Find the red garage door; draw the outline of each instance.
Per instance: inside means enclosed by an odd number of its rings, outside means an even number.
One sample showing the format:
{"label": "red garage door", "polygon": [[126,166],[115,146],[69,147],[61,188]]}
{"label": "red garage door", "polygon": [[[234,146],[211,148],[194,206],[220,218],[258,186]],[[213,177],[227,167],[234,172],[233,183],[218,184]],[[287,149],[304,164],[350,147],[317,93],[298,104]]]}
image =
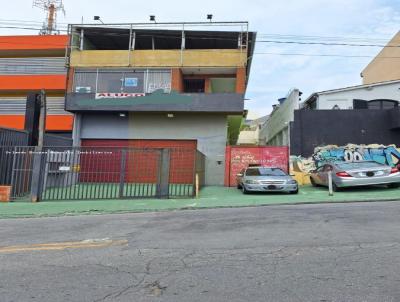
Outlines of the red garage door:
{"label": "red garage door", "polygon": [[[82,140],[82,147],[112,147],[131,148],[127,154],[125,180],[126,182],[135,183],[156,183],[157,181],[160,164],[160,154],[157,149],[170,148],[170,184],[189,184],[193,182],[194,174],[194,167],[197,145],[197,141],[193,140]],[[105,171],[103,172],[110,171],[113,175],[115,171],[119,171],[121,164],[121,157],[118,151],[113,152],[110,148],[111,154],[98,155],[96,162],[104,162],[97,165],[96,169],[98,172]],[[81,172],[92,171],[95,167],[89,162],[93,162],[92,156],[87,155],[81,164]],[[119,173],[115,173],[115,177],[111,178],[113,182],[119,182]],[[101,180],[89,179],[87,181],[98,182]],[[87,175],[92,175],[92,173],[87,173]],[[102,181],[107,181],[107,179],[102,179]]]}

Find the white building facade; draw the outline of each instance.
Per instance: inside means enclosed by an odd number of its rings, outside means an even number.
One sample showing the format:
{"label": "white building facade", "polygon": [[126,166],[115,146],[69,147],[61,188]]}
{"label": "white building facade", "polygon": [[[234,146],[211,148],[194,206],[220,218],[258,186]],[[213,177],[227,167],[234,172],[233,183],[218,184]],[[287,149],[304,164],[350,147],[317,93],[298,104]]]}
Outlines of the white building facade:
{"label": "white building facade", "polygon": [[319,92],[313,94],[304,102],[303,106],[310,109],[321,110],[342,109],[340,110],[351,109],[389,109],[396,105],[400,100],[400,80],[384,82],[374,84],[354,86],[350,87]]}

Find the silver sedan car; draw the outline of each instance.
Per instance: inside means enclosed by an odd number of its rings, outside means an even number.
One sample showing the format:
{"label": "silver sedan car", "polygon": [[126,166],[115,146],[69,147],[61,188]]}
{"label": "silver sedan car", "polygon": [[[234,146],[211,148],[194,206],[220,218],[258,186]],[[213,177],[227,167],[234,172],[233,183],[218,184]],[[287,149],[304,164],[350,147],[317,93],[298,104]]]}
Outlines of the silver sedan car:
{"label": "silver sedan car", "polygon": [[260,166],[258,167],[249,167],[241,171],[237,176],[237,185],[238,189],[242,189],[243,194],[246,194],[250,192],[284,192],[294,194],[298,194],[298,185],[296,180],[279,168],[275,168],[265,167]]}
{"label": "silver sedan car", "polygon": [[334,191],[340,190],[340,188],[360,186],[377,185],[386,185],[391,188],[395,188],[399,187],[400,181],[400,174],[398,169],[372,161],[361,161],[357,162],[333,162],[327,163],[315,170],[311,172],[310,179],[313,186],[329,186],[329,173],[332,173],[332,187]]}

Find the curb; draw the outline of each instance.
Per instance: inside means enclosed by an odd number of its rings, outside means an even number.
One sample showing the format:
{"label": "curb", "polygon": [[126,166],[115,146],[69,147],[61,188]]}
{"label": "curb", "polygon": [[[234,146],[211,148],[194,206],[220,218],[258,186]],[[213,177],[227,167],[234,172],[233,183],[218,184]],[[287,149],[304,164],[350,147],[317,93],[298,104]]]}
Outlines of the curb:
{"label": "curb", "polygon": [[393,202],[400,201],[400,199],[395,199],[391,199],[359,200],[341,200],[331,201],[327,200],[323,201],[312,201],[279,203],[239,205],[225,206],[205,206],[174,208],[168,208],[159,210],[155,209],[129,210],[104,211],[92,209],[94,210],[78,212],[69,211],[69,212],[54,214],[40,214],[36,215],[32,214],[22,214],[0,215],[0,220],[5,219],[32,218],[62,217],[80,216],[101,215],[105,215],[137,213],[159,213],[179,211],[187,211],[204,210],[219,209],[228,208],[226,209],[243,208],[251,208],[275,206],[295,206],[304,205],[339,204],[348,203],[352,204],[357,203],[368,203],[389,202]]}

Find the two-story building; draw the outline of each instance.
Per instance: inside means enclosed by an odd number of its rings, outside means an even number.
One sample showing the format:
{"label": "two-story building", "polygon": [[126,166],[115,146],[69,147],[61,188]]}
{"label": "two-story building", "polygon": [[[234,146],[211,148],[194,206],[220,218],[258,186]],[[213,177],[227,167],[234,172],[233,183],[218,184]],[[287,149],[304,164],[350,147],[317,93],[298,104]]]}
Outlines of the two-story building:
{"label": "two-story building", "polygon": [[[249,75],[256,34],[247,30],[248,22],[228,23],[138,24],[108,25],[70,25],[70,50],[68,54],[69,68],[66,101],[66,110],[75,113],[73,137],[75,146],[156,147],[183,147],[197,149],[206,155],[206,185],[223,185],[224,177],[225,148],[229,140],[234,141],[238,132],[244,109],[244,97]],[[206,25],[213,30],[200,30]],[[230,29],[222,31],[215,29],[223,27]],[[232,31],[235,27],[240,30]]]}

